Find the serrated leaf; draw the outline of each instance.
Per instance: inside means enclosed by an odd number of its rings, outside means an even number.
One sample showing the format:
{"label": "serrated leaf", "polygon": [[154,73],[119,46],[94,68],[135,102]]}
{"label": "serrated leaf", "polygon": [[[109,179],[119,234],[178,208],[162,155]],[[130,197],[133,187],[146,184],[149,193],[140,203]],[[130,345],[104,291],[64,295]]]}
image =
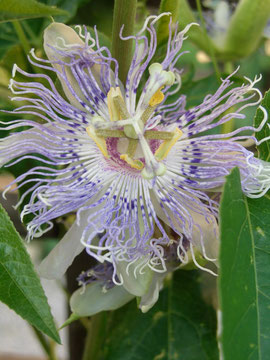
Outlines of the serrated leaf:
{"label": "serrated leaf", "polygon": [[[270,129],[268,125],[270,125],[270,90],[268,90],[265,94],[265,95],[261,104],[264,108],[266,111],[268,116],[268,120],[266,124],[264,126],[261,131],[256,133],[256,139],[259,141],[270,136]],[[270,140],[264,142],[257,146],[259,158],[266,161],[270,161]],[[264,118],[264,114],[262,110],[258,107],[254,120],[254,125],[256,128],[259,127],[262,122]]]}
{"label": "serrated leaf", "polygon": [[180,271],[175,273],[170,285],[161,292],[159,301],[148,313],[142,314],[136,307],[135,301],[130,303],[124,307],[114,312],[112,320],[106,336],[107,342],[105,345],[105,360],[136,360],[140,359],[149,360],[164,360],[168,359],[195,360],[218,360],[218,352],[215,338],[216,328],[216,318],[214,310],[204,302],[201,296],[199,283],[200,279],[198,271]]}
{"label": "serrated leaf", "polygon": [[57,15],[66,15],[67,13],[66,11],[59,9],[55,7],[51,7],[38,2],[35,0],[0,0],[0,22],[4,22],[9,21],[26,19],[33,18],[43,17]]}
{"label": "serrated leaf", "polygon": [[259,199],[249,199],[242,194],[239,170],[235,168],[227,178],[224,190],[220,213],[221,219],[221,240],[220,263],[219,292],[221,308],[221,343],[224,360],[244,360],[248,359],[257,360],[269,359],[270,350],[270,273],[270,199],[268,195]]}
{"label": "serrated leaf", "polygon": [[0,300],[12,309],[19,315],[39,330],[46,334],[60,344],[60,339],[55,326],[46,297],[40,283],[40,280],[35,272],[29,256],[19,235],[16,231],[5,210],[0,205]]}

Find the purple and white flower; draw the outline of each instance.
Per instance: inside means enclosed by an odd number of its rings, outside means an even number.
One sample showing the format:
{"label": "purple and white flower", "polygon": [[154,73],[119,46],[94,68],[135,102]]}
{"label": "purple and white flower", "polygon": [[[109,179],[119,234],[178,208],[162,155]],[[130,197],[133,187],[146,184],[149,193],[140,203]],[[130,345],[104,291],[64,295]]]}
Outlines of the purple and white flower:
{"label": "purple and white flower", "polygon": [[[214,95],[207,95],[201,104],[186,110],[184,94],[175,101],[170,101],[171,96],[179,91],[181,84],[181,72],[177,67],[183,41],[191,25],[179,32],[171,29],[165,56],[160,63],[154,62],[157,44],[155,25],[161,16],[149,16],[139,34],[125,38],[120,34],[120,39],[134,39],[135,49],[126,82],[122,84],[118,77],[118,64],[106,47],[100,46],[97,31],[94,39],[85,29],[79,28],[79,35],[71,28],[61,23],[52,23],[44,32],[44,47],[48,60],[37,57],[32,49],[29,59],[31,64],[41,69],[41,74],[30,74],[14,65],[13,76],[10,85],[15,100],[23,104],[11,113],[22,118],[4,124],[4,128],[12,133],[0,141],[0,165],[9,166],[26,158],[37,159],[43,164],[32,169],[18,177],[14,182],[20,187],[30,181],[32,185],[19,202],[28,194],[32,195],[21,216],[34,215],[27,227],[29,239],[40,236],[53,226],[54,219],[73,212],[77,213],[76,222],[40,266],[40,272],[45,278],[61,277],[78,254],[84,249],[106,267],[106,285],[110,279],[110,286],[106,288],[102,279],[94,277],[87,282],[83,279],[91,296],[102,297],[102,293],[116,292],[114,308],[136,296],[141,297],[141,308],[145,311],[156,302],[165,275],[181,264],[187,262],[190,255],[197,266],[195,253],[199,251],[206,260],[216,261],[218,254],[218,203],[212,195],[220,192],[226,176],[236,165],[240,168],[243,192],[248,196],[255,197],[263,195],[270,187],[270,165],[255,158],[254,154],[241,145],[241,140],[256,140],[254,133],[262,128],[268,119],[264,108],[264,120],[258,129],[246,125],[227,134],[209,135],[208,131],[235,118],[245,121],[244,108],[259,105],[262,97],[255,85],[259,79],[234,87],[230,76],[223,80]],[[56,74],[62,86],[63,96],[57,89],[48,73]],[[26,78],[25,82],[15,80],[16,73]],[[93,282],[100,291],[93,291]],[[19,133],[21,127],[28,128]]]}

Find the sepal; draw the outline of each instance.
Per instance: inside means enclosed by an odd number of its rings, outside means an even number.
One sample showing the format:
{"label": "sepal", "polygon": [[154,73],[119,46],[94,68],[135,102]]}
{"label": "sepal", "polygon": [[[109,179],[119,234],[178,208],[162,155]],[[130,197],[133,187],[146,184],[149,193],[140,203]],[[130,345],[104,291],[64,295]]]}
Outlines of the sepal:
{"label": "sepal", "polygon": [[74,292],[70,300],[70,306],[73,313],[73,317],[80,317],[91,316],[98,313],[102,311],[114,310],[119,308],[134,298],[134,295],[127,292],[123,286],[114,286],[107,290],[102,281],[97,281],[84,287],[86,288],[81,288]]}
{"label": "sepal", "polygon": [[150,269],[147,265],[143,266],[144,262],[143,258],[135,261],[131,264],[124,261],[120,261],[116,263],[117,275],[122,282],[123,282],[123,286],[127,291],[135,296],[142,296],[148,292],[151,282],[153,277],[154,271]]}

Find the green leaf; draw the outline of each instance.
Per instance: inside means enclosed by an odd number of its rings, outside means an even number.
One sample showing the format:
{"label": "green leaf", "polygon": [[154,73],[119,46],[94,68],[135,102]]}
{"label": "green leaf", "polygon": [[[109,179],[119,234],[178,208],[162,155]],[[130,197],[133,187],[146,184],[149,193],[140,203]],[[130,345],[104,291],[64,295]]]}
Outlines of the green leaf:
{"label": "green leaf", "polygon": [[16,231],[13,225],[4,209],[0,206],[0,300],[7,305],[23,318],[38,329],[49,336],[60,344],[60,339],[55,326],[46,297],[42,288],[38,277],[35,272],[29,256],[19,235]]}
{"label": "green leaf", "polygon": [[53,7],[47,6],[34,0],[0,0],[0,22],[2,22],[32,18],[44,17],[48,16],[59,15],[66,15],[66,11]]}
{"label": "green leaf", "polygon": [[216,317],[213,308],[205,304],[200,292],[200,279],[198,271],[180,271],[175,273],[168,287],[161,292],[159,301],[148,313],[142,314],[136,307],[135,301],[130,303],[113,313],[107,335],[107,342],[105,345],[105,360],[135,360],[139,359],[152,360],[172,359],[191,360],[218,360],[218,354],[215,336],[216,330]]}
{"label": "green leaf", "polygon": [[221,343],[224,360],[244,360],[248,359],[257,360],[263,360],[269,358],[270,350],[270,275],[270,244],[269,240],[270,234],[270,199],[268,195],[259,199],[248,199],[242,194],[239,170],[235,168],[227,178],[220,210],[221,222],[221,239],[220,262],[219,292],[221,308]]}
{"label": "green leaf", "polygon": [[[270,136],[270,129],[268,125],[270,124],[269,120],[270,114],[270,90],[268,90],[265,94],[264,98],[261,104],[265,109],[267,112],[268,116],[268,120],[266,124],[264,126],[261,131],[256,133],[256,139],[259,141],[265,138]],[[259,158],[266,161],[270,161],[270,141],[268,140],[257,146]],[[258,107],[255,117],[254,121],[254,125],[255,127],[259,127],[264,117],[264,115],[263,111],[259,108]]]}

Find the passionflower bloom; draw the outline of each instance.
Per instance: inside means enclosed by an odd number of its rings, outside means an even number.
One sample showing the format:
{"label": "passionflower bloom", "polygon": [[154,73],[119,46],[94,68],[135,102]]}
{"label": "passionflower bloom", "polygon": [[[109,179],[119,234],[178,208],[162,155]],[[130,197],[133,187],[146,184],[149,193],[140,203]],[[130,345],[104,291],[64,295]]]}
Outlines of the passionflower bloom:
{"label": "passionflower bloom", "polygon": [[[125,38],[119,33],[122,40],[133,40],[136,45],[125,84],[118,79],[118,64],[106,47],[100,46],[97,31],[94,38],[83,28],[78,28],[79,33],[64,24],[52,23],[44,32],[44,47],[48,60],[40,59],[32,50],[29,59],[31,64],[41,69],[41,74],[30,74],[14,65],[10,88],[15,95],[13,99],[23,104],[11,113],[23,118],[6,123],[4,128],[12,132],[0,142],[1,165],[9,166],[25,158],[38,159],[43,165],[37,166],[18,177],[14,182],[20,187],[28,182],[32,184],[21,200],[30,193],[30,200],[21,215],[34,214],[27,227],[29,239],[40,236],[53,226],[52,220],[73,212],[78,215],[75,223],[40,266],[40,274],[48,279],[62,276],[75,257],[84,249],[100,264],[79,276],[79,283],[85,285],[85,294],[74,293],[71,303],[74,312],[80,315],[89,315],[102,310],[117,308],[135,296],[140,297],[140,306],[144,312],[156,302],[165,275],[191,258],[198,266],[195,254],[199,252],[205,259],[216,261],[218,252],[218,202],[214,199],[221,190],[225,178],[236,165],[240,168],[243,192],[248,196],[261,196],[270,188],[269,165],[255,158],[253,154],[240,144],[240,140],[255,139],[253,132],[261,129],[267,119],[266,113],[259,129],[244,125],[245,116],[242,112],[245,108],[259,104],[262,95],[254,86],[258,79],[246,81],[243,85],[234,87],[230,76],[223,80],[214,95],[207,95],[201,104],[186,110],[184,94],[172,102],[171,96],[179,91],[181,84],[181,71],[177,66],[183,40],[191,25],[179,32],[171,27],[166,52],[161,62],[154,61],[157,43],[155,24],[160,17],[149,16],[139,34]],[[227,134],[208,134],[211,130],[234,118],[243,119],[243,127]],[[62,87],[60,93],[48,73],[57,75]],[[17,72],[25,78],[25,82],[14,80]]]}

